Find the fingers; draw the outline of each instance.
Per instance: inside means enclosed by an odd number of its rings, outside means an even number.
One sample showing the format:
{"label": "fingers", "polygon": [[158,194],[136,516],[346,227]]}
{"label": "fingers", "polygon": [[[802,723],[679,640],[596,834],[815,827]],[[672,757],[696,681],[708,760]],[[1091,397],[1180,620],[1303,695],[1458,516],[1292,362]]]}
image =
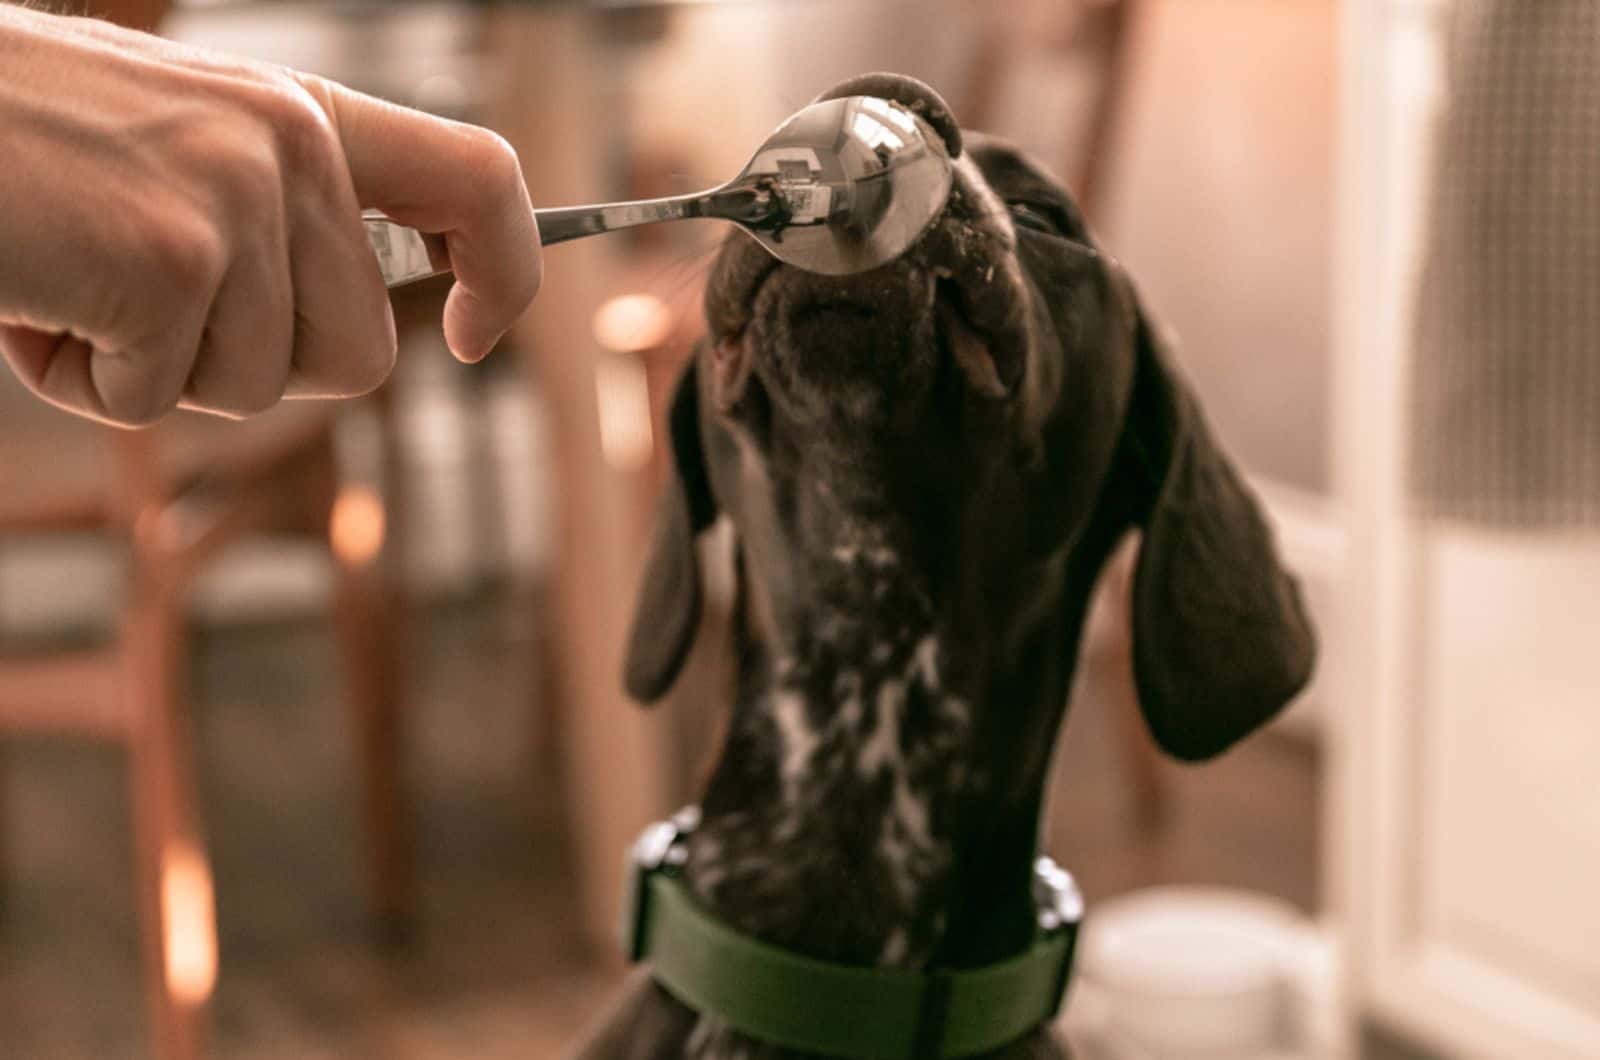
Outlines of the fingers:
{"label": "fingers", "polygon": [[30,389],[55,405],[108,424],[131,427],[151,424],[177,407],[237,417],[265,411],[283,397],[349,397],[369,392],[383,382],[394,366],[396,338],[387,294],[371,257],[349,239],[299,241],[291,278],[290,257],[271,248],[236,258],[206,313],[187,325],[167,317],[158,339],[121,349],[101,349],[85,338],[16,325],[0,325],[0,352]]}
{"label": "fingers", "polygon": [[179,403],[181,407],[232,416],[246,416],[267,410],[283,396],[290,373],[295,334],[295,316],[286,247],[281,237],[234,260],[219,291]]}
{"label": "fingers", "polygon": [[[352,397],[372,391],[386,379],[395,363],[396,335],[388,295],[359,217],[359,207],[336,134],[320,103],[294,84],[289,91],[253,92],[253,104],[273,128],[277,146],[268,180],[243,182],[235,191],[222,222],[235,229],[234,256],[209,313],[204,338],[184,392],[183,406],[240,416],[262,411],[283,397]],[[248,151],[230,167],[243,172],[256,154]]]}
{"label": "fingers", "polygon": [[360,204],[378,208],[405,225],[444,235],[456,281],[446,305],[444,325],[446,342],[457,357],[468,362],[481,359],[529,305],[541,284],[542,266],[537,225],[516,155],[503,139],[489,131],[397,107],[319,79],[305,78],[307,88],[330,108]]}
{"label": "fingers", "polygon": [[296,230],[291,239],[293,297],[295,310],[294,359],[286,393],[292,397],[352,397],[372,391],[386,379],[395,364],[397,336],[388,294],[359,218],[353,192],[347,188],[333,204],[310,202],[295,220]]}
{"label": "fingers", "polygon": [[129,274],[139,296],[112,300],[125,307],[126,319],[102,329],[94,323],[78,334],[90,314],[47,321],[62,327],[11,325],[0,328],[0,348],[25,384],[49,402],[93,419],[121,426],[141,426],[155,421],[177,406],[204,335],[210,308],[228,263],[216,234],[203,226],[173,223],[145,235],[137,274]]}
{"label": "fingers", "polygon": [[66,334],[48,332],[19,325],[0,325],[0,350],[19,378],[29,389],[53,404],[71,411],[106,419],[98,396],[95,392],[89,366],[93,353],[92,345],[85,340]]}
{"label": "fingers", "polygon": [[37,395],[63,409],[115,426],[135,427],[151,424],[178,406],[195,344],[200,342],[199,330],[152,350],[109,351],[96,348],[89,340],[65,333],[55,333],[17,325],[0,325],[0,355],[10,362],[22,382]]}

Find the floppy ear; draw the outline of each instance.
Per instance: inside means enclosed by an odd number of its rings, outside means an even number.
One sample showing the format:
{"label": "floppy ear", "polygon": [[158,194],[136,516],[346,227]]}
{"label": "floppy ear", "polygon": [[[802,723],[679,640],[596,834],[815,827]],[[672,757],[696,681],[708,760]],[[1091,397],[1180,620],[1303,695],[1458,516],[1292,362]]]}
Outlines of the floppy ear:
{"label": "floppy ear", "polygon": [[716,519],[716,504],[711,491],[701,442],[697,364],[696,356],[678,382],[669,414],[671,473],[660,500],[628,642],[623,681],[629,695],[645,704],[657,700],[667,692],[684,664],[698,627],[701,605],[700,575],[695,538]]}
{"label": "floppy ear", "polygon": [[1142,310],[1136,310],[1136,378],[1126,427],[1137,472],[1149,491],[1141,501],[1143,536],[1132,593],[1135,676],[1142,710],[1156,742],[1176,759],[1201,760],[1217,755],[1270,719],[1304,687],[1314,666],[1315,640],[1294,578],[1283,569],[1259,504],[1212,438],[1194,396],[1176,372]]}

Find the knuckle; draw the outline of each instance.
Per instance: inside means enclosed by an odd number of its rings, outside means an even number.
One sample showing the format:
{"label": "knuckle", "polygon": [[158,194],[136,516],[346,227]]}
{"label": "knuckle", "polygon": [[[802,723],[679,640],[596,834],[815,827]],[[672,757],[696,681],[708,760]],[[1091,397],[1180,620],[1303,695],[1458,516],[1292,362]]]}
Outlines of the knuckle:
{"label": "knuckle", "polygon": [[284,168],[299,175],[327,176],[337,171],[336,160],[341,157],[337,133],[325,109],[308,90],[286,75],[279,82],[256,89],[258,114],[268,123],[276,142],[279,157]]}
{"label": "knuckle", "polygon": [[170,287],[186,297],[209,293],[217,287],[228,265],[227,241],[214,225],[206,220],[191,217],[186,220],[171,219],[155,227],[146,240],[151,266],[159,277]]}
{"label": "knuckle", "polygon": [[496,189],[521,188],[523,180],[519,158],[509,142],[501,135],[491,130],[475,126],[469,127],[468,152],[468,164],[475,175],[487,185]]}
{"label": "knuckle", "polygon": [[217,183],[231,210],[235,212],[237,226],[255,231],[282,212],[283,180],[277,156],[269,144],[257,139],[220,135],[212,138],[211,160]]}

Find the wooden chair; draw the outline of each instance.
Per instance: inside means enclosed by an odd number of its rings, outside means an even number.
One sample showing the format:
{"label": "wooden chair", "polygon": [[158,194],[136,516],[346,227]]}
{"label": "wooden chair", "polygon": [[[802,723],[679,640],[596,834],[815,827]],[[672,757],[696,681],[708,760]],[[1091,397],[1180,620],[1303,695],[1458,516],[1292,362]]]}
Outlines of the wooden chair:
{"label": "wooden chair", "polygon": [[233,542],[254,531],[307,533],[327,541],[336,573],[333,608],[360,760],[366,819],[372,845],[374,906],[387,923],[403,923],[413,904],[410,856],[397,768],[396,600],[392,581],[384,577],[385,508],[380,492],[364,485],[340,485],[330,408],[294,403],[242,424],[187,415],[149,431],[124,433],[85,424],[12,393],[0,450],[0,538],[68,532],[104,534],[125,548],[127,578],[112,637],[104,645],[0,654],[0,734],[43,733],[116,743],[129,753],[137,899],[154,1055],[179,1060],[201,1055],[202,1011],[215,979],[217,957],[210,877],[196,796],[186,677],[185,599],[197,576]]}
{"label": "wooden chair", "polygon": [[[0,657],[0,733],[39,732],[111,741],[129,752],[138,914],[148,1013],[155,1057],[189,1060],[203,1053],[203,1012],[216,978],[217,952],[211,877],[197,808],[186,685],[185,598],[196,577],[232,543],[254,531],[313,533],[329,545],[335,572],[333,611],[355,731],[370,848],[372,901],[383,925],[407,925],[414,905],[409,819],[399,780],[398,580],[386,576],[396,536],[386,510],[399,511],[397,480],[380,489],[340,482],[331,407],[297,402],[243,423],[182,415],[146,432],[119,432],[78,422],[29,398],[13,401],[0,436],[0,535],[98,532],[123,542],[127,558],[126,589],[110,642],[98,648]],[[170,0],[99,0],[93,12],[123,25],[152,29],[170,8]],[[425,291],[395,306],[401,329],[429,310]]]}

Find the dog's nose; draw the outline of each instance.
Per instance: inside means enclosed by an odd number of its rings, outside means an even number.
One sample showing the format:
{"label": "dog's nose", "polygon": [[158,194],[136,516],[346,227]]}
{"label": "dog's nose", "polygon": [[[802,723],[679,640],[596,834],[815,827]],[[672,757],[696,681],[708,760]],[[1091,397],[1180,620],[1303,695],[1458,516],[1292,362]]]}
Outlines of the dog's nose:
{"label": "dog's nose", "polygon": [[901,103],[926,120],[943,139],[951,159],[959,157],[962,149],[962,139],[959,126],[948,105],[932,87],[921,81],[905,75],[878,72],[860,75],[847,80],[823,93],[814,102],[851,96],[872,96]]}

